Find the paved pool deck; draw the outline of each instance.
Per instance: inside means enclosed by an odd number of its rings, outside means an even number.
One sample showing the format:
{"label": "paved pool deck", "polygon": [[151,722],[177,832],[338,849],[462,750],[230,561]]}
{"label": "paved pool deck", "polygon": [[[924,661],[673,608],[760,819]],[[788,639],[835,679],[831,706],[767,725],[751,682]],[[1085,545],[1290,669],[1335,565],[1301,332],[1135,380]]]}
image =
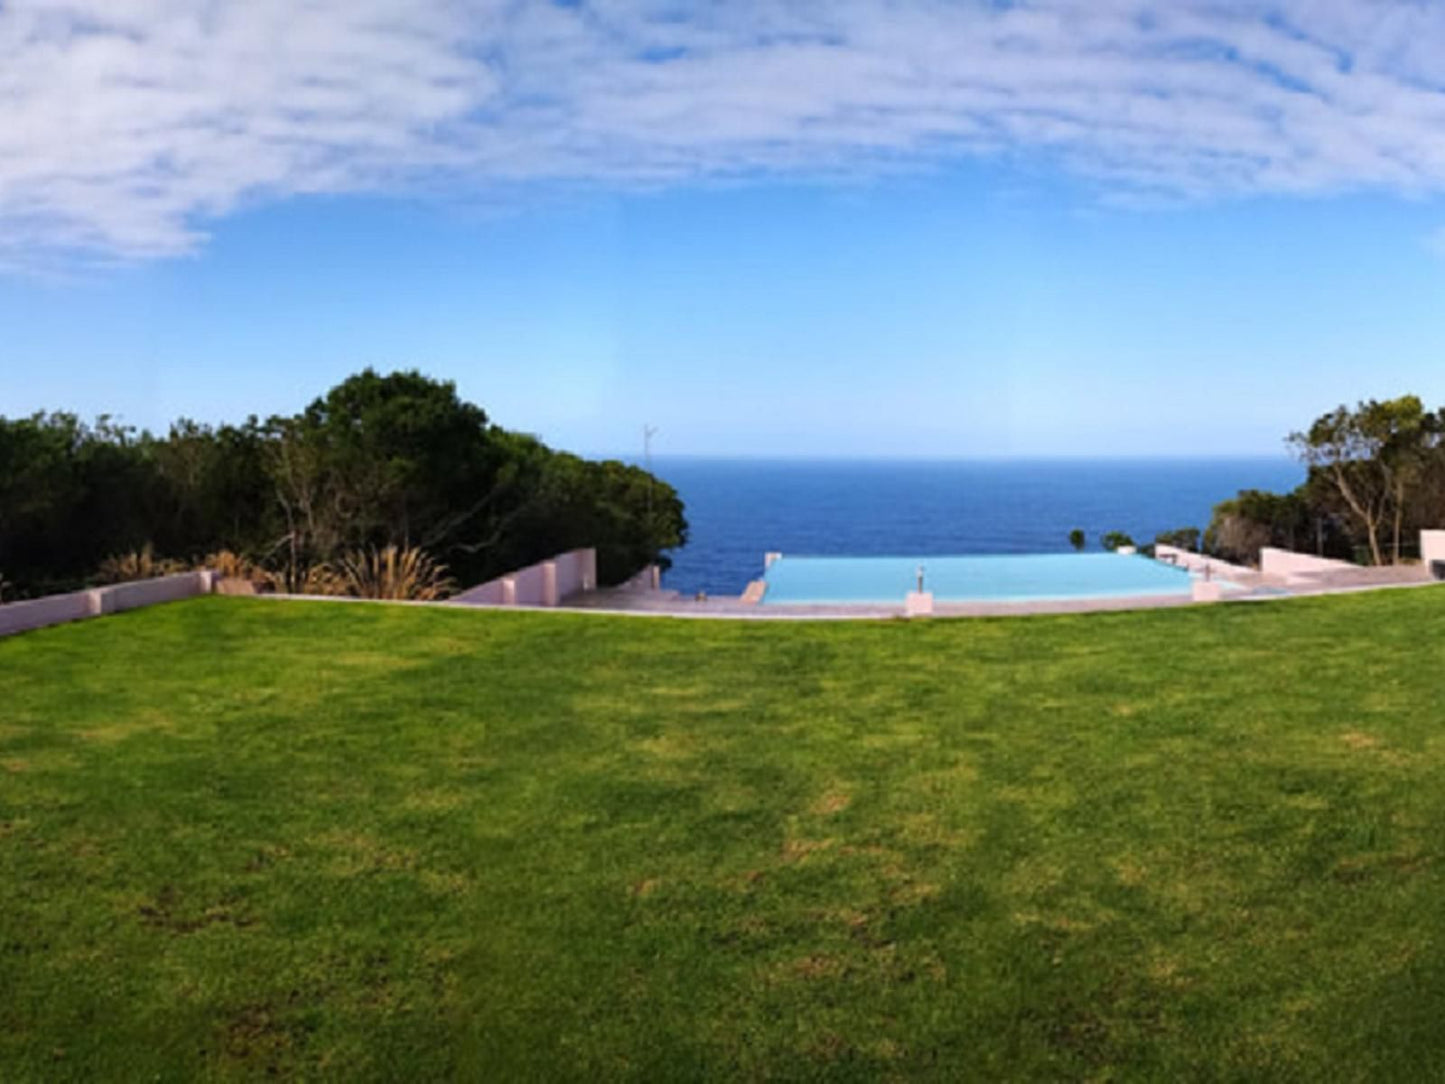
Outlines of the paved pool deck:
{"label": "paved pool deck", "polygon": [[[746,596],[694,598],[669,590],[604,589],[566,600],[560,609],[661,616],[761,620],[905,618],[904,600],[894,604],[769,604],[744,600]],[[1216,565],[1218,577],[1230,584],[1222,590],[1221,602],[1262,601],[1386,588],[1429,585],[1433,580],[1422,566],[1390,566],[1375,568],[1354,568],[1313,576],[1284,578],[1235,567]],[[1004,602],[935,602],[932,617],[987,617],[1114,612],[1214,604],[1195,602],[1189,595],[1104,597]]]}

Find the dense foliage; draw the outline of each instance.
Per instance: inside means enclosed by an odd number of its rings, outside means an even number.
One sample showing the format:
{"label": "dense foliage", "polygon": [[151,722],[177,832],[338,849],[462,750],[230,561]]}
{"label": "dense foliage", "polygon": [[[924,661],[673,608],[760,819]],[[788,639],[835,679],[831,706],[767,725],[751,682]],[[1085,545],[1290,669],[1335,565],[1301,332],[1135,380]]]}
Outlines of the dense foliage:
{"label": "dense foliage", "polygon": [[368,369],[333,388],[299,414],[213,427],[181,419],[162,438],[101,419],[92,425],[63,412],[0,420],[0,567],[7,599],[87,582],[116,554],[144,552],[171,559],[196,560],[221,549],[241,554],[275,571],[287,586],[300,587],[310,569],[353,552],[390,546],[421,547],[463,586],[578,546],[597,546],[601,582],[618,582],[686,541],[682,503],[673,488],[637,467],[614,461],[597,462],[554,451],[537,439],[491,425],[483,409],[458,398],[454,385],[408,371],[382,375]]}
{"label": "dense foliage", "polygon": [[1254,563],[1264,545],[1379,564],[1415,557],[1417,531],[1445,524],[1445,409],[1427,411],[1418,396],[1406,395],[1393,400],[1360,402],[1353,408],[1342,405],[1288,438],[1289,446],[1308,468],[1308,479],[1292,493],[1278,494],[1249,489],[1217,505],[1205,537],[1205,550],[1231,560]]}

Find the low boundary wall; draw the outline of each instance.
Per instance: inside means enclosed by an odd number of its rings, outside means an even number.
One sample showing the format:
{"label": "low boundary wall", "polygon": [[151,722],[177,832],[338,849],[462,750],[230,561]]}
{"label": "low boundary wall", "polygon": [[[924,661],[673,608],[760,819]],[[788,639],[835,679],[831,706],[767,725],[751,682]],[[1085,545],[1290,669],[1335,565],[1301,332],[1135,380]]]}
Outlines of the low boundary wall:
{"label": "low boundary wall", "polygon": [[449,601],[477,605],[506,605],[554,607],[572,595],[596,589],[596,551],[591,547],[565,553],[471,588],[456,595]]}
{"label": "low boundary wall", "polygon": [[1260,569],[1263,574],[1282,576],[1288,582],[1302,577],[1307,578],[1325,573],[1355,570],[1358,566],[1339,560],[1298,553],[1274,547],[1263,547],[1260,552]]}
{"label": "low boundary wall", "polygon": [[217,573],[210,571],[196,571],[0,605],[0,637],[69,622],[212,593]]}

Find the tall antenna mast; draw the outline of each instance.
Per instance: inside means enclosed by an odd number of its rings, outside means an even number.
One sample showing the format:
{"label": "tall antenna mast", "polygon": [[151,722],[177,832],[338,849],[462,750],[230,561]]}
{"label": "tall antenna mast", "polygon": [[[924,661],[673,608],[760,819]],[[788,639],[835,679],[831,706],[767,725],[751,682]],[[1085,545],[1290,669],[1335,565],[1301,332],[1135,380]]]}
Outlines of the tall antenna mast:
{"label": "tall antenna mast", "polygon": [[642,429],[644,448],[644,464],[647,471],[651,474],[651,444],[652,438],[659,432],[658,427],[645,424]]}

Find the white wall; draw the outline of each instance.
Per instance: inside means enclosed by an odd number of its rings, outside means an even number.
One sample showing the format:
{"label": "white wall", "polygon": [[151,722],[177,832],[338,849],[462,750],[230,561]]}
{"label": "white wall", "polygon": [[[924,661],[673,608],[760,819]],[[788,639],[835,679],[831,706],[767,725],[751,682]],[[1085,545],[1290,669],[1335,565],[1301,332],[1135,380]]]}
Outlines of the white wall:
{"label": "white wall", "polygon": [[477,605],[500,605],[555,606],[572,594],[596,589],[596,551],[590,547],[565,553],[471,588],[456,595],[451,601]]}
{"label": "white wall", "polygon": [[1266,574],[1283,576],[1287,579],[1302,576],[1306,577],[1322,573],[1351,569],[1356,567],[1344,561],[1297,553],[1273,547],[1263,547],[1260,553],[1260,571]]}
{"label": "white wall", "polygon": [[540,563],[518,571],[510,577],[516,584],[514,601],[516,605],[538,606],[552,606],[556,604],[555,583],[555,565],[549,561]]}
{"label": "white wall", "polygon": [[216,574],[209,571],[197,571],[83,591],[0,605],[0,636],[181,599],[212,592]]}
{"label": "white wall", "polygon": [[116,612],[178,600],[210,592],[212,584],[212,573],[200,571],[120,584],[98,590],[102,597],[102,613]]}
{"label": "white wall", "polygon": [[568,552],[553,559],[556,569],[556,585],[558,601],[563,600],[570,596],[581,592],[595,590],[596,586],[596,550],[588,548]]}
{"label": "white wall", "polygon": [[43,598],[0,605],[0,636],[8,635],[93,616],[91,594],[88,590],[68,594],[49,596]]}
{"label": "white wall", "polygon": [[1421,530],[1420,535],[1420,552],[1421,560],[1427,570],[1430,570],[1432,561],[1445,561],[1445,530]]}
{"label": "white wall", "polygon": [[481,584],[457,595],[453,600],[482,605],[500,605],[511,604],[514,596],[510,589],[513,585],[509,576]]}

